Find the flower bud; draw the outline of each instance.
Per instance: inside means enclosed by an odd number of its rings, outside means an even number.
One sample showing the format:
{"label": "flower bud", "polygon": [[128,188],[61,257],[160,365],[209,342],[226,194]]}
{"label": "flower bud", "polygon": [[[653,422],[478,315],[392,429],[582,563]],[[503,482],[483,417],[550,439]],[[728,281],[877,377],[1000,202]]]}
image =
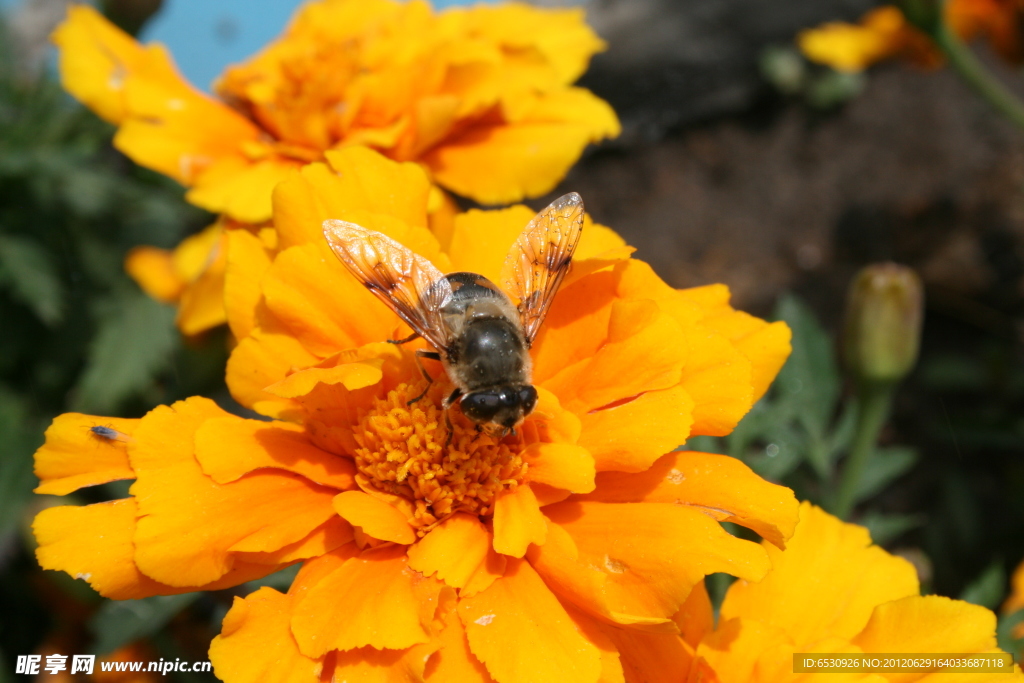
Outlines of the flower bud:
{"label": "flower bud", "polygon": [[844,355],[849,370],[860,380],[870,382],[896,382],[905,376],[913,366],[917,358],[923,312],[923,290],[919,277],[911,268],[892,263],[868,265],[858,273],[851,285],[848,296],[844,340]]}

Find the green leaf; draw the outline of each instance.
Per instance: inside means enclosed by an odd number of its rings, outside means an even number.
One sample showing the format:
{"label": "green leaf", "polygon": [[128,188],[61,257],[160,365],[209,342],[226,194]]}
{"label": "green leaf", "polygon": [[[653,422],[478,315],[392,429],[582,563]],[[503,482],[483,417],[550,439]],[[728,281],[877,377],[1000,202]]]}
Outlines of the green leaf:
{"label": "green leaf", "polygon": [[22,517],[24,507],[31,496],[36,480],[33,473],[33,453],[42,440],[38,422],[30,419],[24,399],[9,391],[0,389],[0,432],[4,440],[3,456],[0,460],[0,540],[13,531]]}
{"label": "green leaf", "polygon": [[685,444],[681,449],[686,450],[711,453],[720,453],[724,451],[720,438],[708,436],[695,436],[688,439]]}
{"label": "green leaf", "polygon": [[63,316],[64,293],[62,283],[49,253],[33,239],[11,236],[0,236],[0,280],[8,285],[17,299],[31,308],[37,317],[50,327],[59,323]]}
{"label": "green leaf", "polygon": [[792,353],[779,374],[776,385],[780,401],[784,402],[795,418],[807,431],[811,438],[804,456],[822,479],[828,477],[831,471],[826,436],[835,411],[840,389],[840,380],[831,340],[808,307],[794,295],[788,294],[781,297],[776,308],[775,318],[786,322],[792,330]]}
{"label": "green leaf", "polygon": [[1006,575],[1002,562],[994,561],[976,578],[964,589],[960,596],[962,600],[991,609],[995,609],[1003,599],[1005,591]]}
{"label": "green leaf", "polygon": [[877,448],[868,461],[855,497],[858,502],[874,496],[895,480],[910,470],[917,461],[917,453],[912,448],[904,447]]}
{"label": "green leaf", "polygon": [[869,511],[859,520],[860,524],[868,529],[874,544],[883,545],[895,539],[909,531],[924,525],[927,520],[926,516],[922,514],[886,514],[873,511]]}
{"label": "green leaf", "polygon": [[166,625],[171,619],[197,599],[202,593],[187,593],[173,596],[156,596],[137,600],[107,601],[102,605],[90,621],[90,629],[95,637],[91,651],[100,655],[109,653],[133,641],[153,635]]}
{"label": "green leaf", "polygon": [[140,292],[133,291],[117,298],[108,313],[101,317],[100,327],[89,348],[86,368],[75,391],[74,409],[82,412],[101,413],[113,412],[121,401],[143,390],[151,381],[155,375],[169,365],[178,342],[178,336],[174,326],[174,310],[149,298]]}
{"label": "green leaf", "polygon": [[301,568],[301,564],[294,564],[262,578],[244,583],[246,593],[254,592],[262,587],[270,587],[283,592],[288,590]]}
{"label": "green leaf", "polygon": [[1021,624],[1024,624],[1024,608],[999,619],[997,627],[997,646],[1005,652],[1013,654],[1018,662],[1024,657],[1024,637],[1018,638],[1014,638],[1014,633]]}

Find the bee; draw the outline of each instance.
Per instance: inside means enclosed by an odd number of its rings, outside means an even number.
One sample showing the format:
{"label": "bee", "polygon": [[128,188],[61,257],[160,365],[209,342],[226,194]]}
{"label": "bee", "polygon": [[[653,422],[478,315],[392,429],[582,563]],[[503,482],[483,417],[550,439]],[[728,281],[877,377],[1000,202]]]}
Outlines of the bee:
{"label": "bee", "polygon": [[350,272],[414,330],[410,337],[387,341],[400,345],[421,337],[435,350],[418,349],[415,354],[417,365],[428,382],[427,389],[408,404],[420,400],[434,380],[421,363],[422,358],[439,361],[455,388],[442,404],[446,412],[457,402],[463,414],[489,435],[505,437],[533,411],[539,394],[531,383],[532,364],[529,351],[567,272],[582,232],[584,209],[581,197],[573,192],[559,198],[533,218],[512,246],[500,274],[504,290],[482,275],[470,272],[442,273],[432,263],[383,234],[340,220],[325,220],[323,230],[330,247]]}

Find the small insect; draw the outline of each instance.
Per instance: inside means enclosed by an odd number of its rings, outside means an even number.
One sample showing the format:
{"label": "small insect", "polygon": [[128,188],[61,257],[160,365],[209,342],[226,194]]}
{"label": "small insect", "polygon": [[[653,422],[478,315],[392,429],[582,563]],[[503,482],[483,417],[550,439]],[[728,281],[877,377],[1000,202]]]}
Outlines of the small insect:
{"label": "small insect", "polygon": [[[532,365],[529,350],[568,269],[582,232],[584,209],[581,197],[575,192],[560,197],[531,220],[511,248],[501,274],[504,291],[482,275],[466,271],[443,275],[431,262],[384,235],[341,220],[324,221],[324,234],[333,251],[351,273],[414,330],[410,337],[388,341],[401,345],[422,336],[435,350],[416,350],[416,362],[429,385],[434,380],[419,361],[423,358],[440,361],[455,388],[442,404],[446,410],[458,402],[463,413],[487,433],[501,437],[511,432],[535,408],[538,393],[531,383]],[[426,390],[409,403],[425,396]]]}
{"label": "small insect", "polygon": [[89,428],[90,432],[96,437],[108,441],[114,441],[129,442],[133,440],[131,436],[107,426],[94,425]]}

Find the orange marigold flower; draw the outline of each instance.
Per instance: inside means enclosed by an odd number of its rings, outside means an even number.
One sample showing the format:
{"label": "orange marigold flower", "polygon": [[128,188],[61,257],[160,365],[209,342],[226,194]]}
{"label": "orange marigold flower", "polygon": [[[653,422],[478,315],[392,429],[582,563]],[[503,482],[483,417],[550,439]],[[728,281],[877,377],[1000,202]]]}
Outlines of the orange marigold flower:
{"label": "orange marigold flower", "polygon": [[[821,679],[871,682],[948,681],[1022,682],[1024,676],[1016,666],[1014,673],[958,674],[898,673],[802,674],[793,672],[793,653],[996,653],[996,615],[983,607],[935,595],[921,596],[916,571],[910,563],[873,545],[866,528],[847,524],[805,501],[800,508],[800,522],[784,550],[765,543],[773,568],[760,582],[739,579],[728,590],[715,627],[709,601],[693,599],[681,636],[651,636],[660,651],[679,646],[689,652],[688,668],[673,679],[660,674],[639,649],[629,654],[620,648],[620,654],[641,675],[636,679],[654,682],[692,680],[719,683],[779,683]],[[656,649],[648,642],[646,653]]]}
{"label": "orange marigold flower", "polygon": [[648,641],[648,634],[679,632],[680,613],[698,610],[703,576],[722,571],[756,582],[771,568],[766,548],[728,534],[718,522],[740,523],[781,548],[795,526],[798,506],[790,490],[765,482],[735,458],[673,449],[693,434],[727,434],[765,389],[789,353],[789,330],[733,310],[722,285],[677,291],[664,283],[608,228],[587,222],[572,268],[532,349],[538,405],[514,435],[499,438],[480,432],[455,408],[450,437],[440,403],[448,388],[442,375],[420,401],[408,403],[427,386],[413,359],[418,342],[397,346],[384,341],[408,335],[405,324],[349,274],[329,249],[320,228],[327,218],[350,221],[387,234],[448,272],[465,269],[496,279],[506,252],[534,212],[522,206],[457,215],[447,249],[426,226],[431,181],[419,165],[393,162],[365,148],[349,147],[305,167],[274,192],[274,249],[247,230],[230,230],[225,289],[228,322],[239,341],[228,365],[228,383],[237,400],[273,421],[236,418],[202,397],[155,409],[140,420],[113,421],[98,434],[90,428],[106,420],[71,414],[56,419],[36,457],[41,492],[62,493],[112,479],[135,478],[130,498],[88,506],[50,508],[35,520],[41,566],[83,577],[104,595],[121,598],[231,586],[300,561],[302,568],[287,594],[264,588],[235,602],[210,650],[216,673],[226,681],[298,680],[495,681],[499,683],[622,680],[626,653]]}
{"label": "orange marigold flower", "polygon": [[[943,60],[927,35],[910,24],[897,6],[884,6],[868,11],[858,23],[832,22],[800,33],[797,40],[800,48],[809,59],[841,71],[858,72],[880,61],[895,57],[902,57],[926,66],[938,66]],[[998,54],[1011,63],[1020,63],[1024,58],[1024,39],[1020,30],[1024,17],[1024,4],[1019,0],[949,0],[945,5],[945,21],[954,33],[967,42],[981,37],[987,39]]]}
{"label": "orange marigold flower", "polygon": [[140,164],[164,173],[191,188],[187,198],[199,206],[251,224],[269,220],[271,189],[295,168],[323,158],[325,151],[351,145],[371,146],[394,159],[421,163],[439,185],[483,203],[505,203],[546,193],[559,181],[589,143],[619,134],[619,124],[610,106],[584,89],[571,86],[604,43],[584,24],[582,9],[540,9],[517,3],[433,12],[428,2],[385,0],[318,0],[302,6],[283,35],[245,63],[229,68],[216,84],[217,99],[197,91],[177,74],[169,54],[161,45],[141,46],[86,5],[73,6],[53,37],[60,50],[60,72],[65,88],[104,118],[119,126],[114,145]]}

